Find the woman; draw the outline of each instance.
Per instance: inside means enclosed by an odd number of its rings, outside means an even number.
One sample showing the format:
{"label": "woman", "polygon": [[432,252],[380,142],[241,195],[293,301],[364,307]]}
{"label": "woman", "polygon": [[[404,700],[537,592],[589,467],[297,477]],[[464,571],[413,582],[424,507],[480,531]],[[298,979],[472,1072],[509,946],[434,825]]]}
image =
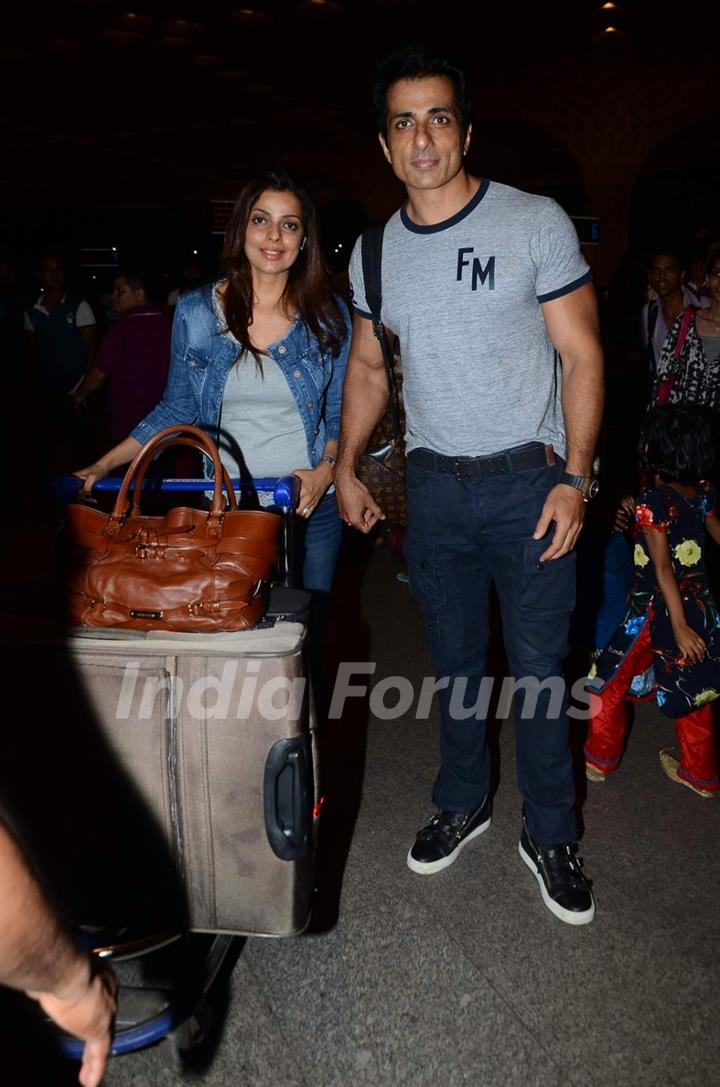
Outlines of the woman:
{"label": "woman", "polygon": [[321,257],[315,209],[306,194],[284,175],[272,174],[247,184],[238,197],[226,233],[223,252],[224,279],[180,296],[173,322],[171,365],[163,400],[128,436],[91,466],[75,473],[85,480],[84,491],[113,469],[130,461],[142,444],[164,427],[191,422],[206,428],[220,445],[222,460],[232,477],[263,477],[295,474],[300,480],[299,516],[308,522],[301,546],[303,587],[327,593],[331,587],[342,527],[331,488],[339,430],[341,394],[349,346],[349,319],[345,305],[330,292]]}
{"label": "woman", "polygon": [[716,246],[710,252],[706,270],[705,284],[709,290],[710,306],[702,309],[687,308],[676,318],[667,335],[658,367],[651,403],[655,405],[696,403],[714,411],[720,410],[720,247]]}

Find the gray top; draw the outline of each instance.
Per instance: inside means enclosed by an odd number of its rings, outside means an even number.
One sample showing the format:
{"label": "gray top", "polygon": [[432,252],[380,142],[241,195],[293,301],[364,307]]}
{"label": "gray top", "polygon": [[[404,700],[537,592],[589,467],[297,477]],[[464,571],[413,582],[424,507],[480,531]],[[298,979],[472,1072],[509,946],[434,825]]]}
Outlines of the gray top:
{"label": "gray top", "polygon": [[[481,456],[538,439],[565,455],[565,437],[561,406],[561,368],[544,323],[540,304],[571,292],[591,279],[573,224],[555,201],[485,180],[472,200],[452,218],[428,227],[413,223],[403,208],[389,219],[384,233],[382,279],[382,322],[399,337],[403,364],[407,448],[425,447],[446,455]],[[360,240],[351,255],[350,276],[355,309],[370,317],[364,292]]]}
{"label": "gray top", "polygon": [[713,361],[720,353],[720,335],[716,334],[709,334],[705,335],[698,333],[703,346],[703,348],[707,361]]}
{"label": "gray top", "polygon": [[[231,369],[226,382],[222,404],[220,453],[222,462],[233,478],[249,473],[254,477],[275,477],[288,474],[294,469],[310,468],[305,430],[297,405],[286,379],[276,362],[269,355],[261,354],[262,374],[258,370],[254,357],[245,351]],[[245,472],[240,472],[239,455],[245,461]]]}

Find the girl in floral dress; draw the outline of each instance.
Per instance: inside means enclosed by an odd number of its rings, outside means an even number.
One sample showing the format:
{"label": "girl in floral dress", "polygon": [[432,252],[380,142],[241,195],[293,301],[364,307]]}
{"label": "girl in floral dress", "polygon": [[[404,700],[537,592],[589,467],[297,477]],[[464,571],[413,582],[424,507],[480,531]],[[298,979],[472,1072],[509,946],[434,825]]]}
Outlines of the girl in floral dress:
{"label": "girl in floral dress", "polygon": [[620,764],[626,725],[626,701],[629,696],[642,697],[654,692],[662,712],[675,719],[680,756],[670,748],[659,752],[665,774],[707,799],[719,788],[711,704],[720,694],[720,616],[708,584],[703,552],[706,531],[720,544],[720,521],[715,512],[716,496],[714,487],[701,481],[712,471],[714,456],[712,433],[705,414],[691,405],[656,408],[647,415],[640,442],[641,463],[654,477],[654,486],[642,495],[635,506],[635,578],[625,617],[591,671],[587,688],[598,696],[599,706],[591,720],[585,751],[587,778],[599,783]]}

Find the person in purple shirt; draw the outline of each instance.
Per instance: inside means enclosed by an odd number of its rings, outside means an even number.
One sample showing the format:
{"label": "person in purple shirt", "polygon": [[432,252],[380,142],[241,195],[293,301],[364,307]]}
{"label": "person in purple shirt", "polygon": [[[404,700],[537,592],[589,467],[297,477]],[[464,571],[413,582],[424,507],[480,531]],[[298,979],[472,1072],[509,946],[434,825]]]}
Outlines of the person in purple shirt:
{"label": "person in purple shirt", "polygon": [[160,307],[150,302],[150,287],[145,276],[129,272],[115,276],[112,295],[113,303],[119,316],[102,343],[95,366],[86,376],[72,395],[73,404],[78,408],[84,407],[87,399],[108,380],[108,411],[110,436],[114,442],[123,439],[159,401],[165,388],[170,361],[171,323]]}

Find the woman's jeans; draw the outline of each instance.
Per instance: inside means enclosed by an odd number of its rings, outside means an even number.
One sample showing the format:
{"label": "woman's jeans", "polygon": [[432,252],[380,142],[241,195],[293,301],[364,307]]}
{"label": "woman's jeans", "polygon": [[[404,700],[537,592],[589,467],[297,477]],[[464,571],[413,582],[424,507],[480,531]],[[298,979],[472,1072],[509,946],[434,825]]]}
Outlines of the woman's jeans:
{"label": "woman's jeans", "polygon": [[295,517],[295,552],[296,568],[302,588],[315,592],[329,594],[331,589],[342,532],[342,523],[338,513],[335,492],[325,494],[307,521],[299,517]]}
{"label": "woman's jeans", "polygon": [[[481,684],[485,674],[489,637],[489,592],[494,581],[499,599],[509,671],[517,686],[513,704],[516,727],[517,782],[524,799],[524,811],[531,836],[543,846],[575,841],[573,766],[568,744],[567,694],[560,662],[567,653],[569,621],[575,602],[575,553],[540,564],[540,555],[548,548],[554,527],[541,541],[531,539],[546,497],[563,472],[563,463],[468,482],[413,464],[410,456],[407,467],[408,517],[407,556],[411,590],[419,601],[437,679],[443,684],[437,695],[441,714],[441,766],[433,791],[433,801],[439,808],[462,813],[477,807],[491,790],[491,766],[486,733],[487,702]],[[504,677],[494,677],[494,691],[499,691]]]}
{"label": "woman's jeans", "polygon": [[[309,519],[294,515],[293,520],[293,576],[295,585],[317,594],[330,594],[342,533],[342,525],[337,508],[335,491],[324,495]],[[243,504],[242,508],[259,508],[256,495],[250,507]],[[205,495],[203,502],[204,508],[209,508],[210,499]]]}

